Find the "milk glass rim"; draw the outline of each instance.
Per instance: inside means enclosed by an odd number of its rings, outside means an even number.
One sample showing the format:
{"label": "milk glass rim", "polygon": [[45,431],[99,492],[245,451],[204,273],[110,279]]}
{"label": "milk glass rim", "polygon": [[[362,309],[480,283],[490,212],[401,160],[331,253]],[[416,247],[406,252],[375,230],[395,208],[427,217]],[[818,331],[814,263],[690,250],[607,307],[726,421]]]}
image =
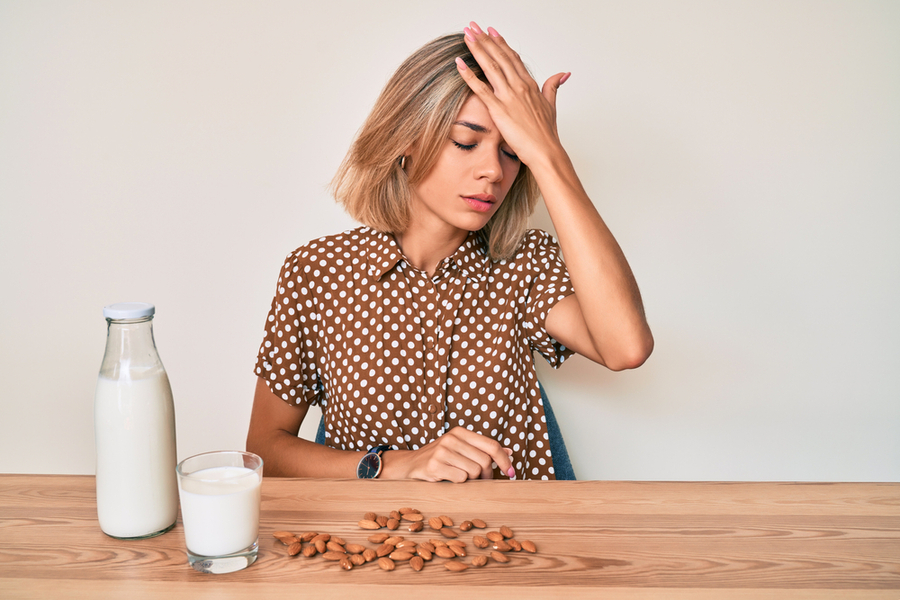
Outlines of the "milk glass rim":
{"label": "milk glass rim", "polygon": [[[195,474],[200,471],[185,473],[183,469],[184,465],[189,461],[207,456],[216,455],[240,455],[245,458],[247,457],[258,462],[258,464],[245,474],[227,479],[233,481],[248,477],[252,475],[257,476],[263,467],[263,459],[254,453],[243,451],[235,451],[221,450],[219,451],[209,451],[193,455],[182,460],[176,467],[176,472],[179,477],[190,479],[193,481],[199,481],[215,483],[221,483],[222,479],[206,479]],[[218,465],[221,466],[229,466],[227,465]]]}

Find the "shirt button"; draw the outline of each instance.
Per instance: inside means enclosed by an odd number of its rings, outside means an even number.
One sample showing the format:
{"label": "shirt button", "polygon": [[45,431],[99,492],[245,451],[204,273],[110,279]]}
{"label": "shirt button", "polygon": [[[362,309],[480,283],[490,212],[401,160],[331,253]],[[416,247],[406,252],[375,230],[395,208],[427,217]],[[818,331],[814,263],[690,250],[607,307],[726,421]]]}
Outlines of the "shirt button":
{"label": "shirt button", "polygon": [[433,415],[437,413],[438,411],[438,407],[436,404],[432,404],[428,406],[428,412]]}

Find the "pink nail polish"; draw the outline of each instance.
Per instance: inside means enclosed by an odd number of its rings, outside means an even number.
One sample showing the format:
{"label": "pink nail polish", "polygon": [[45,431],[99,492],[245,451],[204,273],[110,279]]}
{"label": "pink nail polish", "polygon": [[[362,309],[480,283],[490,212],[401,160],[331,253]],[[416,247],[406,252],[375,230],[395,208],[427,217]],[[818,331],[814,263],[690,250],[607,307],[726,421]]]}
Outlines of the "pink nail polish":
{"label": "pink nail polish", "polygon": [[488,28],[488,33],[493,37],[500,37],[500,35],[496,30],[491,27]]}
{"label": "pink nail polish", "polygon": [[559,85],[561,85],[565,83],[570,77],[571,76],[571,72],[567,72],[560,80]]}
{"label": "pink nail polish", "polygon": [[467,27],[464,30],[465,38],[470,41],[474,41],[474,35],[472,31]]}
{"label": "pink nail polish", "polygon": [[473,20],[469,25],[472,30],[477,34],[482,34],[483,32],[477,24]]}
{"label": "pink nail polish", "polygon": [[512,466],[508,469],[507,473],[508,477],[513,478],[515,478],[516,475],[515,470],[513,466]]}
{"label": "pink nail polish", "polygon": [[464,60],[460,57],[456,57],[455,61],[457,65],[460,70],[467,70],[468,68]]}

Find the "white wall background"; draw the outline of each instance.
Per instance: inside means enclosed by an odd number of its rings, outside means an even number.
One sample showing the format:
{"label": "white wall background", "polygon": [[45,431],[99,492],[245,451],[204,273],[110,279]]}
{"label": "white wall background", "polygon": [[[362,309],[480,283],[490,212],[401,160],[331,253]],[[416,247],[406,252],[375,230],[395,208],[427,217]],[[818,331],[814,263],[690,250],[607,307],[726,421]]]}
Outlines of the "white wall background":
{"label": "white wall background", "polygon": [[[561,134],[589,192],[632,261],[656,338],[656,352],[641,369],[617,375],[577,357],[557,372],[541,369],[580,477],[593,479],[740,480],[900,480],[900,55],[900,3],[887,1],[596,1],[316,2],[159,0],[154,2],[0,0],[0,472],[93,473],[93,390],[105,343],[104,304],[127,299],[156,303],[155,337],[176,397],[179,457],[217,448],[243,448],[254,385],[253,364],[280,263],[287,252],[309,239],[353,226],[324,189],[384,83],[407,54],[436,35],[461,29],[471,18],[501,30],[541,80],[563,69],[574,73],[559,96]],[[536,226],[551,227],[545,212],[537,213]]]}

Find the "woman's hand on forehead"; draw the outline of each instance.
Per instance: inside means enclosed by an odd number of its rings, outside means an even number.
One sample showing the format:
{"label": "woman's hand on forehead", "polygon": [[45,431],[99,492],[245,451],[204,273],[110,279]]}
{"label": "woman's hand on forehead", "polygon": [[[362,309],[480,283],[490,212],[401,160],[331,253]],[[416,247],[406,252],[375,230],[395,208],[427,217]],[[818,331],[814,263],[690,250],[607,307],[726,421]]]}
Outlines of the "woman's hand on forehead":
{"label": "woman's hand on forehead", "polygon": [[456,59],[458,71],[477,97],[484,102],[504,139],[523,163],[530,166],[537,166],[555,150],[561,150],[556,124],[556,97],[559,86],[567,80],[571,73],[558,73],[548,78],[541,89],[528,72],[520,57],[492,27],[485,33],[473,22],[464,31],[467,45],[473,56],[481,67],[491,85],[486,84],[468,69],[461,58]]}

